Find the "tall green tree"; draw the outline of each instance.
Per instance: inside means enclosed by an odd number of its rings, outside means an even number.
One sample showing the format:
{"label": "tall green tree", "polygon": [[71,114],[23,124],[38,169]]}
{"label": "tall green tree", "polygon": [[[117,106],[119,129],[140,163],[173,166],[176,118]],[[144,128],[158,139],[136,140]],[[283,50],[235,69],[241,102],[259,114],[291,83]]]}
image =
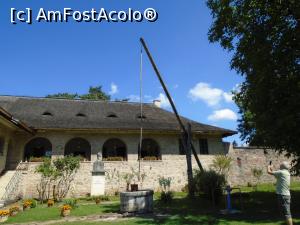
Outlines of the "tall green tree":
{"label": "tall green tree", "polygon": [[57,98],[72,99],[76,99],[95,100],[110,100],[110,95],[107,94],[102,90],[102,86],[94,86],[96,87],[90,86],[89,91],[87,94],[80,95],[71,93],[59,93],[45,96],[48,98]]}
{"label": "tall green tree", "polygon": [[241,138],[251,144],[272,148],[280,152],[286,151],[288,156],[292,154],[296,156],[294,171],[300,174],[300,51],[300,0],[207,0],[207,4],[211,11],[213,22],[208,34],[210,42],[219,42],[223,48],[233,53],[231,67],[244,77],[244,81],[236,92],[234,98],[239,108],[241,117],[239,121],[238,129],[241,134]]}

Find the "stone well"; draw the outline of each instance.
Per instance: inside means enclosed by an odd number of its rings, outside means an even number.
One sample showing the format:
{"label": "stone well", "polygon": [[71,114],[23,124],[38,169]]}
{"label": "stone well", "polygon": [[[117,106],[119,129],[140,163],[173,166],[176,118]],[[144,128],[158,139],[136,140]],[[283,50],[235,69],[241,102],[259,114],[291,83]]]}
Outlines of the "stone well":
{"label": "stone well", "polygon": [[127,192],[121,192],[120,195],[120,209],[121,213],[129,212],[133,213],[148,213],[153,211],[153,190],[139,190],[141,191]]}

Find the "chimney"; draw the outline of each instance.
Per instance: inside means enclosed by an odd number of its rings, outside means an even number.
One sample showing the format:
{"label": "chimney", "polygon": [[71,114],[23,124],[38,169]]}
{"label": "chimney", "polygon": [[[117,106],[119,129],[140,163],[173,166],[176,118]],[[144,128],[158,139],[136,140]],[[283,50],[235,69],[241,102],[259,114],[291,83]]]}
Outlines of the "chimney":
{"label": "chimney", "polygon": [[161,108],[161,100],[153,100],[153,105],[159,108]]}

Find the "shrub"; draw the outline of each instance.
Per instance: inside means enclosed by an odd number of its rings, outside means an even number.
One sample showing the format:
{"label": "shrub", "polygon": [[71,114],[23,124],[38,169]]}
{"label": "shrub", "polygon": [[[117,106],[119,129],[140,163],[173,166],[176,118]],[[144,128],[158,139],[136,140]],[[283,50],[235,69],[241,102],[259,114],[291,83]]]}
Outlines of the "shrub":
{"label": "shrub", "polygon": [[170,203],[172,201],[173,197],[173,192],[170,191],[170,189],[172,178],[168,177],[169,178],[160,177],[159,180],[159,184],[162,190],[160,197],[160,200],[164,203]]}
{"label": "shrub", "polygon": [[194,179],[195,189],[196,187],[196,192],[200,193],[201,192],[208,198],[213,201],[214,204],[218,204],[219,200],[223,193],[223,188],[225,187],[226,183],[226,182],[224,174],[220,174],[213,170],[208,170],[210,171],[202,171],[204,172],[199,171],[195,171]]}
{"label": "shrub", "polygon": [[254,168],[252,169],[251,170],[252,174],[256,179],[256,184],[254,188],[256,191],[257,189],[257,185],[259,184],[262,174],[263,176],[263,171],[262,169]]}
{"label": "shrub", "polygon": [[37,201],[33,199],[32,201],[31,199],[32,203],[30,207],[32,208],[36,208],[37,206]]}
{"label": "shrub", "polygon": [[77,199],[67,199],[65,200],[64,201],[64,205],[68,205],[75,209],[76,207],[77,209],[78,205]]}
{"label": "shrub", "polygon": [[170,191],[164,192],[165,191],[161,192],[160,199],[162,202],[167,204],[168,203],[172,202],[174,194],[172,194],[174,193]]}
{"label": "shrub", "polygon": [[211,168],[215,170],[217,173],[222,174],[226,176],[228,173],[230,169],[232,160],[231,158],[224,155],[218,155],[214,157]]}

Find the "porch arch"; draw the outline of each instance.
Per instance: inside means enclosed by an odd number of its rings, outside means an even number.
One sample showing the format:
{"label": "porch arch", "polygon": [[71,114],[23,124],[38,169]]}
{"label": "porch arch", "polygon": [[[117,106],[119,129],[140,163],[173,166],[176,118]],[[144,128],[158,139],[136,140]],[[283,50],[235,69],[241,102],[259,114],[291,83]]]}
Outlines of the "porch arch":
{"label": "porch arch", "polygon": [[38,137],[31,140],[25,145],[24,154],[24,160],[25,160],[29,161],[31,157],[51,157],[52,153],[52,145],[50,141],[46,138],[42,137]]}
{"label": "porch arch", "polygon": [[[161,160],[161,153],[159,145],[154,139],[148,138],[146,138],[142,140],[141,153],[141,159],[144,159],[146,157],[154,157],[158,160]],[[140,145],[139,146],[140,148]]]}
{"label": "porch arch", "polygon": [[102,152],[102,156],[104,160],[109,158],[112,157],[121,157],[124,159],[122,160],[127,160],[127,148],[125,143],[121,140],[117,138],[110,138],[112,139],[108,139],[103,145]]}
{"label": "porch arch", "polygon": [[89,142],[86,139],[77,137],[70,140],[69,140],[65,146],[65,148],[64,155],[66,156],[70,155],[75,156],[80,156],[84,158],[89,161],[91,160],[91,146]]}

